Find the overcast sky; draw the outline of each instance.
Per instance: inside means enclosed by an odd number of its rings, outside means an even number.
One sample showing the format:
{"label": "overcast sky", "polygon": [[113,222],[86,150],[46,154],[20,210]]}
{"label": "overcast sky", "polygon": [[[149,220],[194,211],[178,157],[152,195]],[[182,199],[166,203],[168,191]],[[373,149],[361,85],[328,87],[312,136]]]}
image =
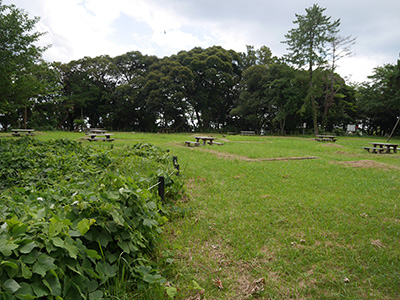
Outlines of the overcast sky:
{"label": "overcast sky", "polygon": [[322,0],[318,1],[307,0],[142,0],[3,0],[3,4],[13,4],[24,9],[32,16],[41,17],[37,31],[47,32],[40,43],[53,45],[45,53],[44,58],[49,61],[67,62],[87,56],[94,57],[106,54],[113,57],[131,51],[139,51],[144,54],[162,57],[175,54],[181,50],[190,50],[195,47],[205,48],[216,45],[239,52],[246,52],[246,45],[253,45],[257,49],[264,45],[270,48],[275,56],[280,57],[287,53],[286,46],[282,42],[286,33],[296,25],[292,23],[296,18],[295,14],[305,15],[305,9],[317,4],[326,9],[324,14],[333,20],[341,19],[340,36],[352,36],[357,38],[356,44],[352,47],[353,57],[340,60],[338,72],[343,76],[350,76],[352,82],[364,82],[376,66],[396,63],[400,52],[400,0]]}

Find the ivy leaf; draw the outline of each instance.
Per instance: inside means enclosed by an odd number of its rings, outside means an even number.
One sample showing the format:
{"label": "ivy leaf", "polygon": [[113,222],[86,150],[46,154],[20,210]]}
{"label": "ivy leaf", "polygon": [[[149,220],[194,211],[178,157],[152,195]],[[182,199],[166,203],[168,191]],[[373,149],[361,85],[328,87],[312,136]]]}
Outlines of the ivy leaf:
{"label": "ivy leaf", "polygon": [[15,293],[21,286],[13,279],[7,279],[3,284],[3,288],[7,291],[13,293]]}

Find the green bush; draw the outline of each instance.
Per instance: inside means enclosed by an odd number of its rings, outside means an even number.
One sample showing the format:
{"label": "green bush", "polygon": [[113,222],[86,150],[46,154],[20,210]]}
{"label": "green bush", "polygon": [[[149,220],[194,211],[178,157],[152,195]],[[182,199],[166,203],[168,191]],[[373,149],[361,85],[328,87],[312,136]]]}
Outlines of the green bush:
{"label": "green bush", "polygon": [[100,299],[105,297],[104,292],[116,277],[129,276],[132,285],[160,283],[166,281],[151,266],[149,260],[163,223],[167,221],[168,212],[154,189],[147,189],[156,183],[159,175],[165,175],[167,195],[176,197],[182,190],[183,186],[176,177],[172,180],[172,160],[165,151],[150,145],[137,145],[118,150],[106,150],[66,140],[43,142],[27,138],[13,141],[0,141],[0,176],[2,192],[0,198],[0,299],[35,299],[43,297],[58,299]]}

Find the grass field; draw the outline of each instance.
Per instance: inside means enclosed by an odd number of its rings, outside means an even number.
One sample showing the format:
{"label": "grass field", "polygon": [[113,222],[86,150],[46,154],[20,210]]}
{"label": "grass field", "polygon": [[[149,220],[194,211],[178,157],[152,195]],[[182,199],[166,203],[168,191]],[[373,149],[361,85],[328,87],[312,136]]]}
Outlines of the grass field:
{"label": "grass field", "polygon": [[[193,134],[169,134],[115,133],[113,147],[118,147],[128,143],[147,142],[164,147],[178,157],[181,173],[185,180],[188,196],[181,200],[180,206],[188,212],[182,217],[169,222],[164,229],[163,240],[156,258],[163,267],[170,284],[178,289],[175,299],[400,299],[400,154],[374,154],[366,152],[362,147],[373,141],[386,141],[382,138],[339,137],[337,143],[318,143],[311,137],[231,136],[214,135],[224,146],[184,147],[184,140],[194,140]],[[40,139],[61,138],[82,139],[82,133],[46,132],[35,135]],[[103,147],[111,147],[109,143],[99,142]],[[399,138],[390,141],[400,143]]]}

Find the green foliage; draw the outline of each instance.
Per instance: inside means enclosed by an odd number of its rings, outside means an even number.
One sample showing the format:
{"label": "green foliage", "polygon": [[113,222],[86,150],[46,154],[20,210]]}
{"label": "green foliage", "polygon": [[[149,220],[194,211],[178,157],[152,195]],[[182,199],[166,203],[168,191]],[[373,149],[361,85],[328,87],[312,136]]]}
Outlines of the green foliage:
{"label": "green foliage", "polygon": [[[0,299],[35,299],[44,297],[59,299],[101,299],[105,297],[104,290],[118,278],[123,281],[128,278],[133,288],[153,284],[159,284],[165,281],[150,264],[149,258],[161,232],[161,225],[167,221],[168,212],[156,193],[156,189],[147,189],[163,174],[166,178],[167,200],[183,186],[170,178],[172,166],[170,157],[159,148],[149,145],[136,145],[113,151],[108,151],[93,147],[87,147],[69,140],[56,140],[45,142],[28,138],[6,142],[0,139],[0,153],[2,157],[0,172],[2,193],[0,197]],[[130,170],[149,164],[147,168],[135,173]]]}

